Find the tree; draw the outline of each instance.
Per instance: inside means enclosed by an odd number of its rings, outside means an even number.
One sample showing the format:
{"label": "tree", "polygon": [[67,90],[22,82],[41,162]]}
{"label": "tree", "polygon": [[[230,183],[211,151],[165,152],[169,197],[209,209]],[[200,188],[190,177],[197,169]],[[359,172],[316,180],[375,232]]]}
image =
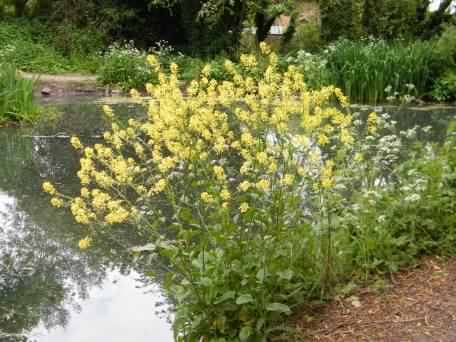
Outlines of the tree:
{"label": "tree", "polygon": [[456,0],[442,0],[437,10],[432,13],[430,9],[432,0],[320,0],[322,16],[323,35],[328,41],[336,39],[341,36],[349,38],[358,38],[363,35],[370,35],[381,38],[392,39],[400,37],[405,38],[421,38],[428,39],[439,33],[443,24],[449,21],[455,15],[451,11],[456,5]]}

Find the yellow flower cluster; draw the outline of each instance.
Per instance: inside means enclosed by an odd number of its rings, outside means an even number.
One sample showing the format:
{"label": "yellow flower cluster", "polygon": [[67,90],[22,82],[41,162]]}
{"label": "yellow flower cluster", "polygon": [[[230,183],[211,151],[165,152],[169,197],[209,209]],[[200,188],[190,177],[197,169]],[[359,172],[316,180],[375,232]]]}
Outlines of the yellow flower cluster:
{"label": "yellow flower cluster", "polygon": [[378,117],[376,112],[372,112],[368,115],[367,124],[367,130],[369,134],[374,135],[376,134],[377,130],[377,121]]}
{"label": "yellow flower cluster", "polygon": [[44,182],[42,185],[42,187],[43,191],[51,195],[52,195],[56,194],[56,190],[54,186],[49,182]]}
{"label": "yellow flower cluster", "polygon": [[91,243],[91,238],[87,236],[79,241],[78,245],[81,250],[84,250],[90,247]]}
{"label": "yellow flower cluster", "polygon": [[331,160],[327,160],[324,165],[321,171],[321,177],[320,175],[321,184],[322,188],[326,189],[330,189],[334,187],[335,183],[335,181],[333,175],[334,162]]}
{"label": "yellow flower cluster", "polygon": [[[125,126],[113,121],[110,131],[103,133],[104,143],[84,148],[78,138],[73,137],[70,142],[81,154],[79,176],[82,194],[70,201],[70,209],[77,222],[84,224],[102,221],[107,224],[123,223],[138,216],[137,202],[152,206],[164,199],[174,202],[188,197],[188,193],[181,193],[182,187],[196,194],[195,200],[206,205],[215,204],[245,213],[249,210],[250,195],[269,197],[278,188],[293,191],[302,184],[301,179],[306,177],[322,188],[329,189],[334,186],[335,164],[326,160],[328,150],[336,152],[340,149],[349,149],[354,143],[352,128],[352,117],[347,111],[348,100],[337,87],[330,86],[314,92],[308,90],[302,74],[292,65],[283,73],[279,72],[277,56],[263,43],[259,45],[263,56],[241,55],[240,60],[243,67],[237,69],[231,61],[225,61],[224,66],[231,79],[223,81],[211,80],[211,66],[205,66],[199,79],[192,81],[184,94],[178,81],[178,65],[170,64],[171,75],[165,75],[155,55],[148,56],[147,61],[158,74],[159,85],[146,84],[147,93],[152,98],[146,103],[147,117],[143,120],[129,120]],[[43,190],[54,196],[51,203],[57,207],[63,206],[64,201],[55,196],[57,190],[48,182],[43,184]],[[103,110],[108,117],[114,117],[113,109],[104,105]],[[141,103],[145,103],[138,92],[134,90],[130,94]],[[300,120],[303,129],[298,135],[296,124]],[[341,105],[337,108],[329,106],[335,99]]]}

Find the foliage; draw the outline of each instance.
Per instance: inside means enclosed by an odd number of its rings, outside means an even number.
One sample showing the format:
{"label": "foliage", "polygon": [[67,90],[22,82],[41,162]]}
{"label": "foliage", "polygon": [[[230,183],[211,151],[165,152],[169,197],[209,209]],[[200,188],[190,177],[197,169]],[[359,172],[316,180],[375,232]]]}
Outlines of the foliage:
{"label": "foliage", "polygon": [[436,46],[436,52],[440,59],[442,64],[446,67],[450,69],[452,68],[456,68],[456,25],[447,25],[441,35],[437,41]]}
{"label": "foliage", "polygon": [[371,35],[377,38],[392,39],[403,38],[407,39],[420,38],[430,38],[438,34],[443,23],[450,21],[451,15],[447,13],[452,4],[451,0],[441,1],[438,11],[430,13],[431,0],[404,0],[400,1],[392,0],[320,0],[322,20],[323,36],[327,41],[332,41],[342,37],[350,39],[355,39]]}
{"label": "foliage", "polygon": [[317,24],[309,23],[297,25],[295,32],[290,41],[287,45],[287,50],[304,50],[310,52],[316,52],[322,47],[323,43],[321,38],[320,29]]}
{"label": "foliage", "polygon": [[17,75],[17,71],[15,66],[11,64],[0,64],[0,123],[7,121],[32,121],[38,114],[40,112],[33,99],[33,84],[31,81],[22,79]]}
{"label": "foliage", "polygon": [[[0,25],[0,62],[9,63],[14,63],[20,70],[35,72],[57,73],[73,71],[90,71],[94,72],[98,64],[98,58],[94,55],[89,55],[82,51],[76,51],[67,55],[57,49],[58,38],[56,42],[52,37],[53,34],[48,27],[37,22],[28,22],[20,20],[18,21],[3,21]],[[79,43],[92,46],[93,40],[89,39]],[[84,33],[78,32],[77,35],[86,37],[90,37],[90,32]]]}
{"label": "foliage", "polygon": [[456,100],[456,72],[449,72],[442,77],[436,81],[431,94],[432,98],[438,101],[443,101],[447,102]]}
{"label": "foliage", "polygon": [[289,65],[296,65],[303,74],[307,86],[311,89],[317,89],[330,84],[331,75],[329,72],[327,65],[327,61],[324,56],[316,54],[312,54],[303,50],[300,50],[293,54],[283,57],[279,61],[280,65],[283,70],[287,69]]}
{"label": "foliage", "polygon": [[[297,67],[290,65],[284,73],[279,70],[278,57],[262,44],[263,58],[242,54],[238,68],[230,61],[223,63],[228,79],[221,82],[211,78],[211,68],[208,64],[183,93],[178,83],[178,65],[171,63],[169,75],[165,74],[156,56],[146,57],[153,71],[157,72],[159,83],[145,87],[154,100],[143,100],[137,91],[132,91],[133,98],[147,107],[148,115],[144,120],[131,119],[123,126],[108,105],[102,109],[113,120],[111,130],[104,133],[104,143],[86,147],[74,136],[70,143],[81,153],[80,194],[75,197],[60,193],[50,182],[43,183],[43,189],[52,196],[51,204],[56,207],[69,207],[76,221],[87,226],[79,246],[86,248],[110,231],[109,227],[129,223],[149,238],[133,252],[141,252],[167,270],[164,287],[177,305],[174,324],[177,341],[264,341],[278,333],[286,317],[305,300],[329,294],[335,282],[355,273],[368,275],[376,271],[392,271],[409,262],[419,253],[433,251],[454,252],[455,174],[455,137],[449,139],[444,147],[416,144],[417,134],[426,134],[427,128],[399,132],[389,115],[350,113],[347,99],[337,87],[329,86],[310,91]],[[434,217],[434,210],[439,210],[439,217]]]}
{"label": "foliage", "polygon": [[124,45],[118,44],[111,45],[103,56],[103,62],[98,71],[98,81],[104,85],[118,85],[125,90],[144,86],[147,83],[156,80],[156,76],[148,65],[146,60],[147,54],[134,47],[133,43],[125,43]]}
{"label": "foliage", "polygon": [[385,102],[390,96],[396,97],[402,95],[423,95],[431,88],[433,78],[438,76],[439,68],[435,65],[436,57],[432,43],[418,41],[410,44],[404,44],[400,42],[391,43],[381,40],[367,40],[356,42],[345,40],[340,40],[326,50],[325,57],[328,61],[327,65],[332,78],[332,83],[342,88],[352,101],[359,103],[368,103],[373,104]]}

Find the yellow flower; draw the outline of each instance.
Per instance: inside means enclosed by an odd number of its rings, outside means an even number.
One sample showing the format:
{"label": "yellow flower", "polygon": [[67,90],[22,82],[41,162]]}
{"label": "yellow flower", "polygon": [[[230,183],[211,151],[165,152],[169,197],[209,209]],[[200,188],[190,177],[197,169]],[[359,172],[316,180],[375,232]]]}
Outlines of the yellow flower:
{"label": "yellow flower", "polygon": [[248,191],[248,189],[249,189],[251,185],[249,181],[243,181],[241,184],[240,182],[239,189],[244,192]]}
{"label": "yellow flower", "polygon": [[160,68],[159,67],[159,63],[157,59],[154,55],[148,55],[147,57],[147,61],[151,67],[152,67],[156,69]]}
{"label": "yellow flower", "polygon": [[171,63],[170,68],[170,70],[173,75],[177,75],[178,71],[178,65],[175,63]]}
{"label": "yellow flower", "polygon": [[43,191],[51,195],[57,194],[56,193],[56,191],[53,185],[49,182],[44,182],[42,185],[42,187]]}
{"label": "yellow flower", "polygon": [[267,153],[263,152],[259,152],[258,154],[257,152],[256,158],[259,163],[264,165],[268,163],[268,157]]}
{"label": "yellow flower", "polygon": [[215,175],[218,181],[224,181],[226,177],[224,171],[223,167],[219,166],[214,166],[213,169]]}
{"label": "yellow flower", "polygon": [[256,188],[260,190],[265,191],[269,189],[270,184],[268,180],[264,179],[262,179],[256,183]]}
{"label": "yellow flower", "polygon": [[107,105],[103,105],[102,110],[103,108],[103,111],[107,117],[112,118],[114,115],[113,111],[111,107]]}
{"label": "yellow flower", "polygon": [[211,66],[210,64],[206,64],[203,68],[201,72],[201,74],[207,78],[207,76],[208,78],[211,72]]}
{"label": "yellow flower", "polygon": [[202,201],[209,204],[209,203],[213,203],[214,202],[214,198],[209,193],[205,192],[203,192],[203,194],[202,192],[200,196],[202,200]]}
{"label": "yellow flower", "polygon": [[318,143],[323,146],[329,143],[329,139],[325,134],[321,133],[320,133],[318,137]]}
{"label": "yellow flower", "polygon": [[359,153],[359,152],[355,154],[354,159],[355,161],[359,162],[363,161],[364,157],[363,157],[362,153]]}
{"label": "yellow flower", "polygon": [[87,249],[91,244],[91,238],[87,236],[85,238],[80,240],[78,244],[80,249],[83,250]]}
{"label": "yellow flower", "polygon": [[252,135],[248,132],[244,132],[241,136],[241,142],[247,146],[249,146],[253,145],[254,141]]}
{"label": "yellow flower", "polygon": [[240,206],[239,208],[241,213],[246,213],[249,209],[249,204],[245,202],[243,202]]}
{"label": "yellow flower", "polygon": [[86,187],[82,187],[80,191],[81,195],[81,197],[88,198],[90,196],[90,192],[89,191]]}
{"label": "yellow flower", "polygon": [[334,180],[331,178],[322,178],[321,183],[322,187],[326,189],[329,189],[333,187],[334,185]]}
{"label": "yellow flower", "polygon": [[167,185],[167,181],[164,179],[160,179],[154,186],[152,190],[152,192],[156,193],[160,193],[164,191]]}
{"label": "yellow flower", "polygon": [[348,129],[342,128],[341,131],[340,139],[341,143],[345,144],[350,145],[354,143],[354,139],[352,135],[350,133]]}
{"label": "yellow flower", "polygon": [[284,175],[284,176],[282,180],[282,184],[289,186],[293,184],[295,178],[294,175],[288,174]]}
{"label": "yellow flower", "polygon": [[58,198],[55,197],[51,199],[51,205],[57,208],[59,208],[63,206],[63,200],[62,200]]}
{"label": "yellow flower", "polygon": [[76,149],[82,149],[83,146],[82,145],[78,137],[72,137],[70,140],[71,145]]}
{"label": "yellow flower", "polygon": [[138,90],[134,89],[131,89],[130,92],[130,96],[135,100],[139,100],[141,97],[140,92],[139,94]]}
{"label": "yellow flower", "polygon": [[231,194],[230,193],[227,189],[223,189],[220,194],[220,196],[223,200],[227,201],[231,198]]}
{"label": "yellow flower", "polygon": [[276,161],[273,161],[269,164],[268,171],[269,174],[273,174],[277,171],[278,167],[278,166]]}
{"label": "yellow flower", "polygon": [[264,42],[261,42],[259,46],[261,51],[263,55],[268,55],[271,51],[271,50],[268,44]]}
{"label": "yellow flower", "polygon": [[369,134],[373,135],[376,133],[377,129],[377,115],[375,112],[371,112],[368,116],[367,125],[368,126],[367,129]]}

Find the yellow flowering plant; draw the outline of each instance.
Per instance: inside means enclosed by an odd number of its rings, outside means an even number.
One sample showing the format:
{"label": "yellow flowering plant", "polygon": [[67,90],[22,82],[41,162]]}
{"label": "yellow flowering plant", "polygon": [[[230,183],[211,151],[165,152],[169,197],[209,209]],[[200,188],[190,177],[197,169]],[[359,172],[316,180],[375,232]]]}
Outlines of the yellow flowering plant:
{"label": "yellow flowering plant", "polygon": [[85,146],[75,137],[70,142],[81,155],[78,175],[81,185],[80,196],[70,197],[58,193],[50,183],[43,184],[43,189],[53,196],[50,202],[57,207],[68,206],[77,222],[86,225],[90,235],[79,242],[80,249],[86,249],[101,231],[100,227],[127,223],[146,230],[157,252],[166,259],[172,270],[166,277],[165,288],[176,303],[174,327],[178,341],[222,340],[263,341],[271,334],[271,329],[290,314],[292,309],[318,288],[324,289],[332,274],[332,215],[343,206],[343,185],[352,173],[348,166],[356,162],[357,149],[348,101],[339,89],[331,86],[316,90],[308,90],[303,75],[292,65],[284,73],[278,70],[278,57],[263,44],[261,62],[253,55],[241,56],[241,68],[234,68],[232,62],[228,61],[224,65],[231,79],[220,82],[210,78],[210,68],[204,68],[199,79],[192,81],[184,91],[179,87],[177,66],[172,64],[168,77],[153,56],[147,59],[158,75],[159,84],[146,86],[150,99],[145,101],[137,91],[131,94],[148,109],[147,119],[130,119],[124,127],[116,120],[114,111],[106,106],[102,109],[112,121],[111,130],[104,133],[104,142],[91,147]]}

